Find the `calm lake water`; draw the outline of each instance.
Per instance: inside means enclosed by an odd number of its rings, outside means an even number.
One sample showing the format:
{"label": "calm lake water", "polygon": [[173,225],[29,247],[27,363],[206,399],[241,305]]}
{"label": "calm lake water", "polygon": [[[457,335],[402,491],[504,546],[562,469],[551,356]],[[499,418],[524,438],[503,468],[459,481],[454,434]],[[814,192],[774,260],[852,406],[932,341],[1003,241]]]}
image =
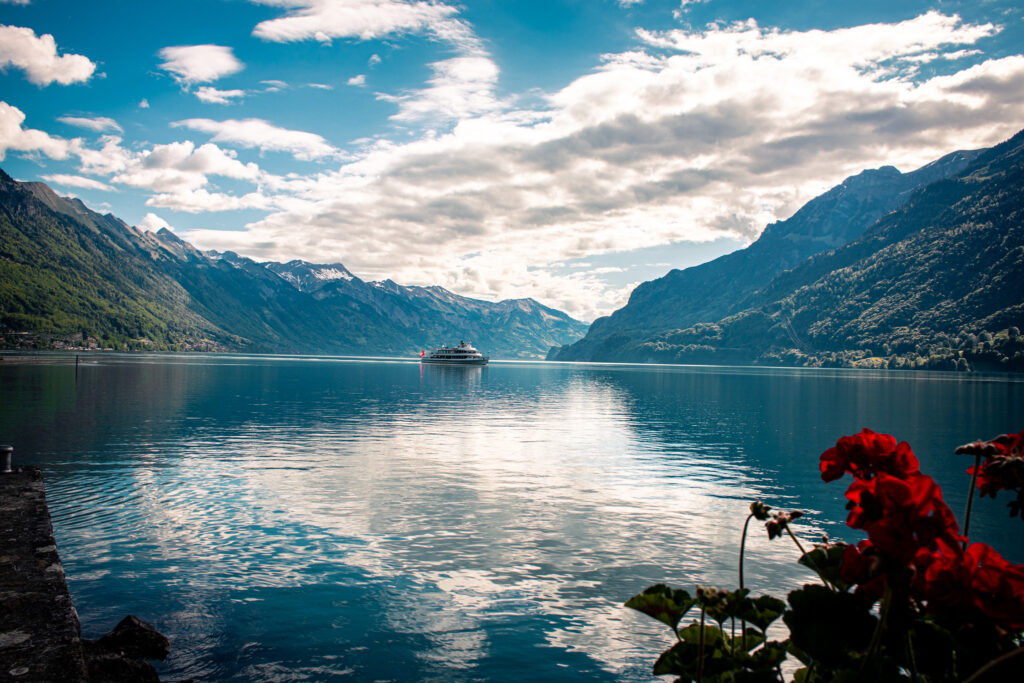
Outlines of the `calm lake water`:
{"label": "calm lake water", "polygon": [[[0,363],[0,442],[14,444],[16,463],[43,467],[58,545],[85,637],[99,637],[129,612],[151,622],[173,640],[172,655],[158,669],[164,679],[228,680],[649,681],[652,661],[668,643],[668,630],[620,605],[652,582],[735,586],[740,527],[752,499],[810,512],[799,528],[807,540],[824,533],[851,541],[860,537],[843,527],[845,481],[825,485],[818,476],[817,457],[839,437],[867,426],[908,440],[959,516],[966,502],[968,462],[951,451],[962,442],[1024,428],[1024,377],[928,373],[495,362],[486,368],[449,368],[386,360],[223,356],[91,356],[77,369],[68,363]],[[782,593],[812,578],[796,565],[795,546],[780,539],[770,543],[759,526],[748,544],[747,582],[756,592]],[[988,542],[1014,561],[1024,562],[1024,522],[1008,519],[1004,499],[977,502],[971,537]]]}

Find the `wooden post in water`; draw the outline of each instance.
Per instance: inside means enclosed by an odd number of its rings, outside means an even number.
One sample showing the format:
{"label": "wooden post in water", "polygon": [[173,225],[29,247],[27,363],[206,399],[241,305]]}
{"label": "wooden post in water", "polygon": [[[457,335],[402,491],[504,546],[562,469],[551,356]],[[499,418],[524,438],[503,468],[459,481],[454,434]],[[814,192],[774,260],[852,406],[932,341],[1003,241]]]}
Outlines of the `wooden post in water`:
{"label": "wooden post in water", "polygon": [[12,473],[12,459],[13,447],[9,445],[0,445],[0,465],[2,465],[2,469],[0,469],[0,473]]}

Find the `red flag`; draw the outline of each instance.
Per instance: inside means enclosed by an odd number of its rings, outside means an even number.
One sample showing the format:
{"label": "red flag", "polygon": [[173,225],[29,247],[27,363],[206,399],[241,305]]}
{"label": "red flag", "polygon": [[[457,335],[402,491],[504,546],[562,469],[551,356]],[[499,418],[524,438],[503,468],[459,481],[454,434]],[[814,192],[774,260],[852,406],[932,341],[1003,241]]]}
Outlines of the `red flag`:
{"label": "red flag", "polygon": [[425,354],[425,350],[421,350],[420,358],[422,358]]}

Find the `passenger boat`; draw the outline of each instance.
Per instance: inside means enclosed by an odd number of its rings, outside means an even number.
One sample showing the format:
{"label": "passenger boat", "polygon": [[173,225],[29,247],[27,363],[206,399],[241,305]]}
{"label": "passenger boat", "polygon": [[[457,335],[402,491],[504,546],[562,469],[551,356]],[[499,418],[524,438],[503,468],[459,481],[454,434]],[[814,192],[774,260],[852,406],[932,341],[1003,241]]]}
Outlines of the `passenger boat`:
{"label": "passenger boat", "polygon": [[420,357],[421,363],[453,365],[487,365],[489,358],[483,355],[468,342],[460,341],[459,345],[455,347],[443,346],[439,348],[421,352]]}

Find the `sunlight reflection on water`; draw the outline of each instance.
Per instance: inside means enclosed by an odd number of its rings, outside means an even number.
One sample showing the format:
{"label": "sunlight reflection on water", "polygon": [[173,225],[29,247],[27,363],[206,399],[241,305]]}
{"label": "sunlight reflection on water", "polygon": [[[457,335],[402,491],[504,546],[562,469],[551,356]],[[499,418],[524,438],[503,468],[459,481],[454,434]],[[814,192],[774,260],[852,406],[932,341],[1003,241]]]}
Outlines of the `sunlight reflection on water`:
{"label": "sunlight reflection on water", "polygon": [[[44,467],[59,545],[86,637],[99,635],[129,611],[152,621],[175,641],[172,655],[160,670],[164,678],[295,680],[343,677],[426,680],[650,680],[650,666],[669,632],[620,605],[650,583],[734,585],[739,527],[753,498],[823,512],[802,525],[804,535],[841,534],[842,486],[825,487],[817,477],[817,455],[840,435],[868,424],[937,450],[997,431],[1023,413],[1020,382],[938,382],[912,376],[661,368],[619,368],[524,364],[455,369],[406,363],[251,357],[114,357],[69,386],[66,367],[5,368],[5,429],[19,438],[19,452]],[[790,547],[756,533],[748,545],[747,584],[781,594],[807,579]]]}

